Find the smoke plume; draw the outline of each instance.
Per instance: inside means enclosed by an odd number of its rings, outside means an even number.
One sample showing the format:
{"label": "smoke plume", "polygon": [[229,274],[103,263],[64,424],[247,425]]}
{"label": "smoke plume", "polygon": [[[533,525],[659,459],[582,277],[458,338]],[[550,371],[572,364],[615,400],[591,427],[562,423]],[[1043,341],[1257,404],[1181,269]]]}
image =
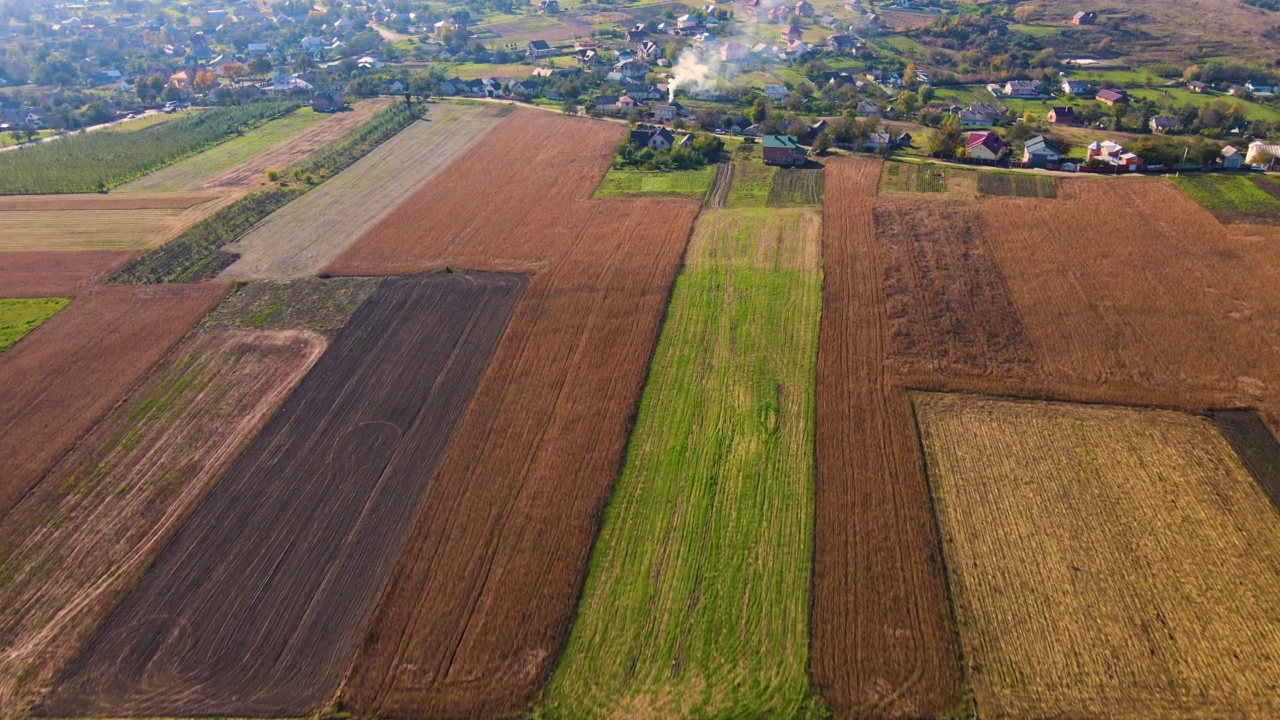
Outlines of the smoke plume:
{"label": "smoke plume", "polygon": [[681,88],[688,92],[714,90],[721,70],[721,62],[716,46],[711,45],[703,48],[686,47],[680,54],[672,70],[673,77],[669,83],[669,102],[673,102],[677,88]]}

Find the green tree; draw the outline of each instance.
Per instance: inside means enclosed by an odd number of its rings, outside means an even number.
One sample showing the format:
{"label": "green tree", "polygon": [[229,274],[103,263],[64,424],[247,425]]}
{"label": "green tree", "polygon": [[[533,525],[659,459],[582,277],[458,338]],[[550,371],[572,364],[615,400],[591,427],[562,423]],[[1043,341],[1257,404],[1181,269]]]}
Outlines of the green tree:
{"label": "green tree", "polygon": [[816,155],[825,155],[829,149],[830,145],[830,140],[826,131],[824,130],[817,135],[812,144],[812,149]]}

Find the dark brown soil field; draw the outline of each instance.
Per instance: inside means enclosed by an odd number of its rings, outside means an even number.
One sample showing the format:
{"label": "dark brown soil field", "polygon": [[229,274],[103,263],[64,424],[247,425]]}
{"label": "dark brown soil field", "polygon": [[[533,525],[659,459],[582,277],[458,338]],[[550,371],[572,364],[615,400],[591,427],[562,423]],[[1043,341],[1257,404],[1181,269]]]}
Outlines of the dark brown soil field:
{"label": "dark brown soil field", "polygon": [[114,405],[134,382],[188,332],[226,294],[226,285],[209,284],[200,286],[132,287],[100,287],[80,296],[26,337],[22,343],[0,356],[0,458],[4,458],[4,472],[0,480],[0,519],[5,515],[40,476],[105,411]]}
{"label": "dark brown soil field", "polygon": [[324,350],[326,339],[313,333],[252,331],[223,329],[191,333],[42,478],[0,527],[0,707],[21,714],[50,685],[56,672],[86,643],[208,491]]}
{"label": "dark brown soil field", "polygon": [[1245,410],[1212,411],[1207,415],[1223,436],[1237,453],[1245,467],[1274,505],[1280,511],[1280,442],[1257,413]]}
{"label": "dark brown soil field", "polygon": [[389,279],[383,282],[334,340],[322,358],[217,485],[95,637],[59,677],[40,711],[53,716],[219,715],[296,718],[318,710],[335,692],[411,529],[413,516],[527,280],[521,276],[453,273]]}
{"label": "dark brown soil field", "polygon": [[699,203],[689,200],[589,201],[626,127],[537,112],[517,112],[353,247],[331,270],[339,274],[378,274],[444,266],[532,271],[534,276],[425,501],[408,546],[345,683],[341,701],[353,713],[386,717],[458,718],[509,717],[526,711],[546,680],[565,641],[603,509],[618,473],[660,324]]}
{"label": "dark brown soil field", "polygon": [[56,252],[23,251],[0,253],[0,297],[24,297],[73,296],[86,286],[124,265],[136,253],[112,251],[90,251]]}
{"label": "dark brown soil field", "polygon": [[878,243],[872,212],[882,163],[859,159],[833,159],[827,166],[824,212],[824,288],[817,373],[816,528],[812,607],[811,667],[817,689],[837,717],[896,718],[937,717],[955,709],[961,703],[961,676],[941,569],[938,546],[908,396],[888,365],[894,352],[887,306],[884,251]]}

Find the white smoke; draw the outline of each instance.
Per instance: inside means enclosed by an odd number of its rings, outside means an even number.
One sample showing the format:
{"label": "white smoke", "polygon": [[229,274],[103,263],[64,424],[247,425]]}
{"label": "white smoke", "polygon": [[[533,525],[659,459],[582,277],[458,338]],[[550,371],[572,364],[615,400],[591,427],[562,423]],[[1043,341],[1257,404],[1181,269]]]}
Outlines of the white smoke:
{"label": "white smoke", "polygon": [[681,53],[672,69],[672,78],[669,83],[669,102],[673,102],[677,88],[682,88],[687,92],[715,90],[721,70],[721,62],[717,48],[713,43],[700,48],[686,47]]}

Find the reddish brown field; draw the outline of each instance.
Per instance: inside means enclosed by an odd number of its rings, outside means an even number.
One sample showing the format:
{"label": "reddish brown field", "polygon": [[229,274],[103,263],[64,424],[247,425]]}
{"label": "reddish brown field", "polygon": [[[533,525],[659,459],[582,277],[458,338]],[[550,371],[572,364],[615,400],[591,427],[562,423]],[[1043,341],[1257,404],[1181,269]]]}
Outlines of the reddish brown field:
{"label": "reddish brown field", "polygon": [[517,112],[349,250],[330,270],[346,274],[402,273],[443,266],[524,271],[535,273],[424,502],[410,541],[344,685],[341,700],[353,713],[388,717],[508,717],[525,711],[543,684],[562,648],[585,575],[588,555],[617,473],[675,274],[699,205],[692,201],[590,201],[625,127],[536,112]]}
{"label": "reddish brown field", "polygon": [[525,277],[502,274],[442,274],[385,279],[333,340],[328,350],[205,499],[83,651],[58,678],[39,712],[57,717],[205,716],[303,717],[319,710],[333,695],[410,532],[415,513],[525,285]]}
{"label": "reddish brown field", "polygon": [[[1257,407],[1273,430],[1280,426],[1280,277],[1279,230],[1252,226],[1226,227],[1164,180],[1066,180],[1059,200],[873,197],[876,168],[870,161],[836,160],[827,167],[824,312],[818,370],[817,525],[813,607],[813,671],[822,694],[839,717],[931,717],[960,709],[961,674],[942,581],[939,551],[906,388],[943,390],[1085,402],[1164,407],[1195,411],[1218,407]],[[1274,444],[1257,425],[1243,426],[1229,437],[1265,490],[1274,493]],[[1108,215],[1086,211],[1099,205],[1118,208]]]}
{"label": "reddish brown field", "polygon": [[51,683],[53,676],[87,640],[138,579],[190,513],[323,351],[327,343],[321,335],[295,331],[254,331],[221,329],[193,333],[178,345],[45,476],[0,525],[0,681],[0,707],[21,712]]}
{"label": "reddish brown field", "polygon": [[115,251],[76,251],[72,252],[0,252],[0,297],[46,297],[51,296],[68,297],[78,293],[91,284],[104,278],[132,258],[135,253]]}
{"label": "reddish brown field", "polygon": [[0,458],[4,458],[4,473],[0,480],[0,519],[40,476],[105,411],[114,405],[129,386],[186,334],[226,294],[226,285],[207,284],[198,286],[100,287],[82,295],[26,337],[22,343],[0,356]]}
{"label": "reddish brown field", "polygon": [[907,393],[888,365],[893,352],[884,253],[877,241],[873,210],[881,163],[858,159],[839,159],[828,162],[824,211],[824,288],[817,376],[816,527],[812,607],[811,665],[816,686],[837,717],[917,718],[938,716],[952,710],[960,701],[961,678],[940,565],[939,552]]}

